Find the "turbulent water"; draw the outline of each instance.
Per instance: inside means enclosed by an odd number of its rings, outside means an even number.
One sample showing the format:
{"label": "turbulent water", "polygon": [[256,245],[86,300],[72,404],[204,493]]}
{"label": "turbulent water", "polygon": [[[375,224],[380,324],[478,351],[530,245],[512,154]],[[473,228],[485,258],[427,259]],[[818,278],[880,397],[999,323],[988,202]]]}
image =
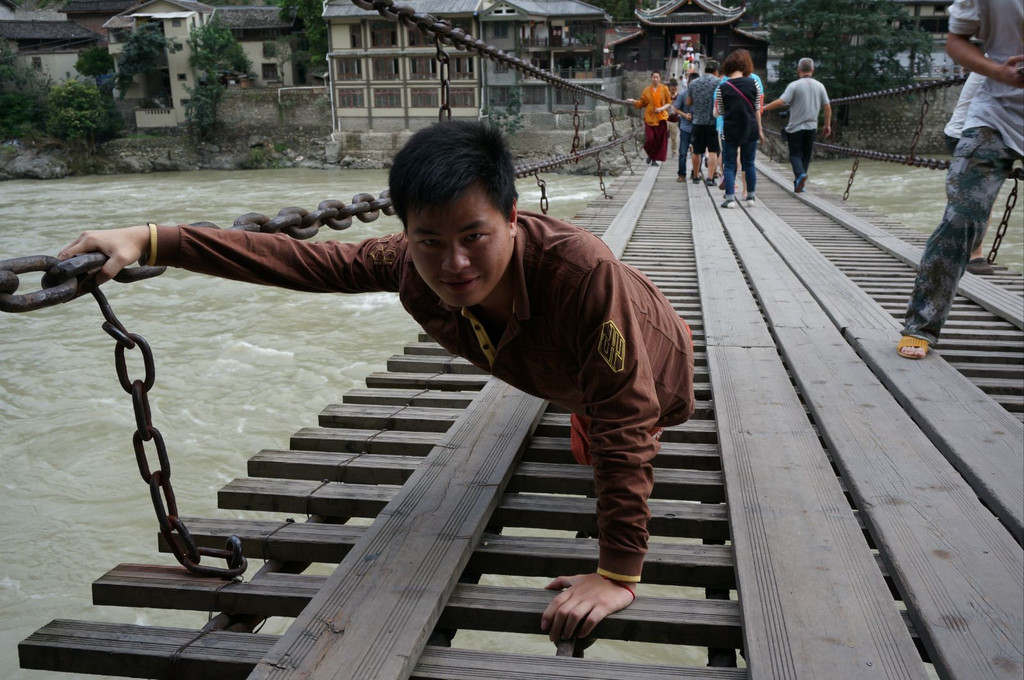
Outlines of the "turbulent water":
{"label": "turbulent water", "polygon": [[[0,478],[4,487],[0,500],[0,678],[26,680],[43,676],[18,669],[16,643],[55,617],[196,628],[206,621],[206,614],[92,606],[89,584],[119,562],[168,563],[170,557],[156,553],[156,525],[147,487],[139,477],[130,442],[134,424],[129,396],[120,389],[113,368],[113,342],[100,328],[102,318],[91,299],[83,298],[58,307],[20,315],[0,314]],[[246,459],[263,448],[287,448],[290,434],[315,423],[319,410],[356,386],[417,335],[394,295],[326,296],[260,288],[173,271],[150,281],[103,286],[125,327],[149,340],[157,362],[156,383],[151,393],[152,419],[168,443],[179,510],[183,516],[234,517],[215,507],[217,489],[232,479],[245,476]],[[226,227],[236,216],[252,210],[272,214],[286,205],[312,208],[325,198],[349,199],[358,192],[378,192],[387,185],[384,171],[276,171],[175,173],[0,183],[0,258],[55,253],[82,230],[142,224],[211,221]],[[942,173],[863,163],[852,197],[926,231],[936,224],[942,201]],[[548,175],[552,214],[568,218],[601,194],[595,178]],[[588,652],[588,657],[675,664],[697,662],[699,650],[601,643]],[[552,648],[542,636],[459,635],[456,644],[548,654]],[[811,184],[842,192],[848,162],[812,165]],[[324,231],[319,238],[356,240],[398,229],[395,219],[383,219],[339,233]],[[533,179],[520,182],[520,207],[536,210],[539,194]],[[1020,267],[1020,220],[1004,253]],[[137,355],[129,354],[129,370],[134,378],[143,372]],[[38,288],[38,276],[25,275],[21,292]],[[500,583],[542,585],[537,579],[503,579]],[[286,622],[268,625],[264,632],[282,632]]]}

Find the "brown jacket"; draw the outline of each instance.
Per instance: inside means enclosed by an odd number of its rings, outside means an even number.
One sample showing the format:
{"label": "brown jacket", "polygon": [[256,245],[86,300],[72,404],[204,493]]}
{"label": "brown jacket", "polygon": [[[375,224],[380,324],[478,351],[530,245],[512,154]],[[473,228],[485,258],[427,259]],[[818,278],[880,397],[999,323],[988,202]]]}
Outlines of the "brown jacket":
{"label": "brown jacket", "polygon": [[512,318],[490,361],[468,318],[442,302],[415,272],[403,233],[352,243],[296,241],[288,236],[186,227],[158,229],[157,263],[238,280],[314,292],[398,292],[403,306],[441,346],[515,387],[589,418],[600,537],[599,574],[639,581],[647,543],[648,499],[653,487],[652,459],[660,446],[648,432],[655,426],[683,423],[694,412],[692,343],[671,304],[641,272],[616,260],[601,240],[581,229],[546,216],[520,211],[512,265],[518,285]]}

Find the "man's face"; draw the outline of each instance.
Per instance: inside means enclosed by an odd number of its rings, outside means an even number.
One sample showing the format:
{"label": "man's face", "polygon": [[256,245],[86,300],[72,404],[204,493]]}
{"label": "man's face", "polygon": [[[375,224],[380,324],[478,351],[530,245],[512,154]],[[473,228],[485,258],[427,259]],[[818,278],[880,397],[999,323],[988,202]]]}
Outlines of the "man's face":
{"label": "man's face", "polygon": [[651,80],[652,86],[656,88],[656,87],[660,86],[661,82],[661,78],[659,73],[652,73]]}
{"label": "man's face", "polygon": [[454,307],[481,306],[484,310],[503,315],[511,311],[513,292],[510,265],[516,231],[516,207],[507,220],[493,203],[480,183],[475,183],[467,189],[459,199],[444,206],[408,211],[406,229],[411,257],[418,273],[432,290],[446,303]]}

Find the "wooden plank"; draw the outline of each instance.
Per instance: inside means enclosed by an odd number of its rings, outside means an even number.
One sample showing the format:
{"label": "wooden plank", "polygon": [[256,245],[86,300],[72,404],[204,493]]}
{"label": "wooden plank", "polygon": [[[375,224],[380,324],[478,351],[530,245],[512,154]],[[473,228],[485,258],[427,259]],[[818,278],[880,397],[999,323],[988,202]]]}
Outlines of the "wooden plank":
{"label": "wooden plank", "polygon": [[1024,618],[1019,607],[1024,598],[1024,553],[1011,535],[978,500],[974,491],[915,425],[847,343],[816,329],[780,329],[775,330],[792,372],[840,470],[890,574],[899,589],[933,663],[946,678],[1017,678],[1024,665]]}
{"label": "wooden plank", "polygon": [[368,388],[389,388],[394,387],[461,391],[482,389],[488,380],[486,375],[465,375],[445,373],[430,374],[403,372],[372,372],[364,379]]}
{"label": "wooden plank", "polygon": [[[303,480],[253,479],[235,479],[218,491],[218,506],[225,509],[269,511],[333,517],[373,517],[384,513],[385,506],[400,499],[404,487],[370,485]],[[563,496],[504,494],[494,509],[493,522],[500,526],[519,526],[557,530],[597,532],[595,498]],[[725,510],[721,505],[658,500],[648,501],[651,517],[647,524],[651,532],[669,536],[726,539],[728,535]],[[412,483],[421,470],[417,469],[407,484]],[[422,465],[429,465],[429,458]]]}
{"label": "wooden plank", "polygon": [[[193,680],[243,680],[259,660],[280,638],[273,635],[253,635],[215,631],[197,638],[198,632],[187,629],[120,624],[53,620],[18,646],[22,667],[40,670],[78,672],[84,667],[93,673],[134,677],[172,677]],[[599,680],[743,680],[747,677],[744,669],[692,668],[557,657],[547,657],[427,647],[412,671],[413,680],[506,680],[512,676],[520,680],[576,680],[581,677]]]}
{"label": "wooden plank", "polygon": [[[705,326],[705,343],[708,347],[724,344],[754,347],[774,347],[773,340],[761,320],[755,303],[751,297],[718,221],[710,207],[706,187],[686,182],[691,208],[702,201],[703,209],[690,211],[698,277],[702,293],[701,302]],[[703,291],[715,291],[715,296],[705,296]]]}
{"label": "wooden plank", "polygon": [[[365,527],[359,526],[254,520],[234,520],[187,518],[186,523],[199,546],[222,548],[228,535],[236,535],[242,539],[244,555],[256,559],[275,559],[287,562],[340,562],[365,531]],[[501,535],[486,532],[473,553],[468,569],[476,573],[528,576],[549,576],[553,574],[580,573],[595,570],[598,558],[597,540],[580,538]],[[682,544],[654,541],[650,545],[644,568],[644,580],[646,584],[734,587],[732,548],[722,545]],[[161,540],[160,550],[169,552],[168,546]]]}
{"label": "wooden plank", "polygon": [[[119,565],[93,583],[94,603],[99,605],[134,606],[197,611],[226,611],[265,617],[298,615],[324,585],[327,578],[322,576],[270,573],[248,582],[228,583],[216,578],[198,578],[179,567],[162,567],[147,565]],[[739,645],[740,639],[739,607],[735,601],[710,601],[665,597],[640,597],[629,608],[611,615],[594,633],[599,637],[631,640],[659,644],[678,644],[681,639],[692,645],[721,644]],[[551,593],[541,588],[520,588],[459,584],[455,588],[439,621],[439,627],[523,634],[539,634],[540,615],[550,600]]]}
{"label": "wooden plank", "polygon": [[[281,479],[325,480],[355,484],[371,484],[402,485],[422,461],[422,457],[406,456],[389,456],[365,454],[276,451],[264,450],[248,460],[248,477],[270,477]],[[522,462],[516,469],[507,489],[509,493],[593,494],[593,472],[589,466],[548,463],[532,463]],[[723,502],[722,477],[718,471],[669,470],[658,471],[655,490],[657,497],[670,500],[693,500],[715,503]]]}
{"label": "wooden plank", "polygon": [[[707,349],[734,547],[736,553],[738,590],[744,618],[744,652],[752,678],[830,678],[841,668],[844,677],[925,679],[924,667],[907,630],[903,624],[836,477],[772,343],[752,346],[751,339],[771,337],[720,228],[708,224],[698,230],[696,212],[712,212],[707,195],[694,187],[690,192],[697,262],[713,260],[714,267],[698,266],[704,309],[729,307],[732,317],[729,328],[743,328],[747,333],[734,338],[723,332]],[[789,320],[789,291],[775,286],[773,300],[785,300]],[[742,213],[724,211],[723,221],[746,220]],[[797,308],[807,311],[810,305],[802,301]]]}
{"label": "wooden plank", "polygon": [[[822,198],[806,193],[792,195],[797,199],[810,206],[904,262],[916,271],[924,249],[912,246],[844,209]],[[958,292],[998,316],[1007,320],[1019,329],[1024,329],[1024,300],[1018,295],[989,282],[983,277],[965,273],[958,287]],[[760,162],[756,164],[758,173],[784,187],[790,184],[769,166]]]}
{"label": "wooden plank", "polygon": [[653,190],[658,174],[658,168],[650,167],[644,174],[639,185],[629,196],[621,210],[617,213],[601,237],[617,259],[621,257]]}
{"label": "wooden plank", "polygon": [[443,607],[495,507],[545,403],[492,380],[461,417],[349,553],[314,600],[253,672],[253,679],[295,677],[312,673],[318,668],[333,668],[334,677],[408,677]]}
{"label": "wooden plank", "polygon": [[[758,232],[742,219],[726,223],[770,320],[776,321],[779,314],[787,314],[790,305],[780,303],[774,289],[788,281],[798,296],[809,300],[813,297],[863,358],[932,441],[1020,541],[1024,540],[1024,456],[1024,425],[975,384],[946,363],[938,351],[925,362],[908,362],[897,355],[894,348],[900,325],[790,227],[762,207],[748,211],[774,249],[758,237]],[[797,327],[823,327],[824,315],[805,308],[804,320],[788,319],[785,325]],[[807,287],[806,293],[798,290],[797,278]],[[1019,390],[1019,381],[1006,385]]]}

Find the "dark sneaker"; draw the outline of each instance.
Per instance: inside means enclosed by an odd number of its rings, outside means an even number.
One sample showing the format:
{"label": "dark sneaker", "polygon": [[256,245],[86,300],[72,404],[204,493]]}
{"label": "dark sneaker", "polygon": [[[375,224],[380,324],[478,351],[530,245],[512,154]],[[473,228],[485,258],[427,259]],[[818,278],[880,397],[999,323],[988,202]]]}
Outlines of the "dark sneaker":
{"label": "dark sneaker", "polygon": [[709,178],[705,180],[705,184],[708,186],[715,186],[715,180],[711,178]]}
{"label": "dark sneaker", "polygon": [[720,207],[724,209],[734,209],[738,207],[737,201],[733,198],[728,198],[720,204]]}
{"label": "dark sneaker", "polygon": [[750,195],[745,199],[747,207],[753,207],[756,203],[756,197],[752,195]]}
{"label": "dark sneaker", "polygon": [[692,183],[696,184],[700,184],[701,183],[701,179],[699,176],[695,176],[691,178]]}
{"label": "dark sneaker", "polygon": [[645,159],[646,164],[650,165],[652,161],[649,157]]}
{"label": "dark sneaker", "polygon": [[806,184],[807,176],[805,172],[797,177],[794,183],[794,189],[795,193],[802,193]]}
{"label": "dark sneaker", "polygon": [[658,167],[659,165],[660,164],[656,161],[652,160],[651,163],[652,167]]}

